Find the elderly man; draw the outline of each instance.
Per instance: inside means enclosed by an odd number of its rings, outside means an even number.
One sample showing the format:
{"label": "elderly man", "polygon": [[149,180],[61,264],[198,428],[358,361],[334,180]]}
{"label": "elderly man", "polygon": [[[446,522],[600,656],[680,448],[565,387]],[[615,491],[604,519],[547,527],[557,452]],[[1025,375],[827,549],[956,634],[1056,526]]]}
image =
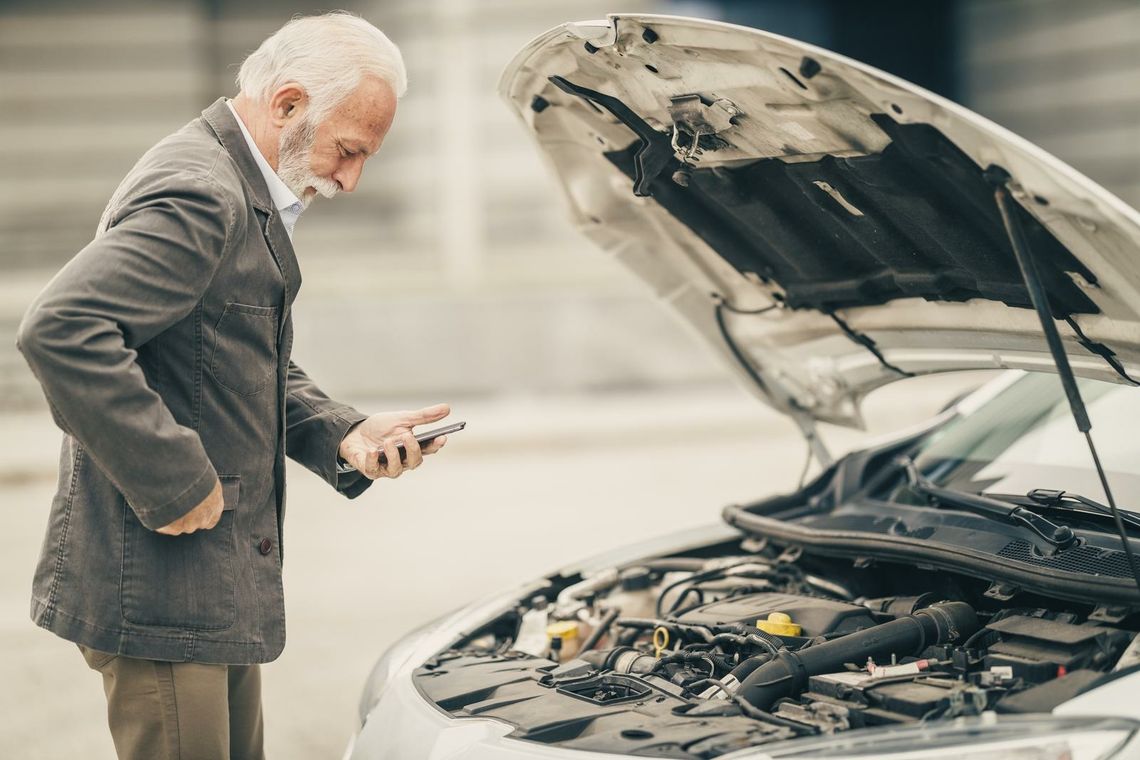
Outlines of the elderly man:
{"label": "elderly man", "polygon": [[103,675],[111,732],[120,758],[257,758],[263,756],[259,666],[279,656],[285,639],[282,575],[285,456],[293,457],[351,499],[380,477],[397,477],[445,444],[442,437],[421,450],[410,429],[447,416],[447,405],[368,416],[329,398],[291,359],[291,308],[302,280],[290,238],[300,215],[315,196],[354,190],[366,160],[380,148],[407,82],[400,51],[383,33],[358,17],[337,13],[294,20],[265,41],[241,66],[235,100],[222,99],[146,153],[114,192],[93,241],[62,269],[30,308],[19,330],[18,344],[40,382],[64,436],[57,493],[33,586],[32,617],[37,624],[78,645],[88,665]]}

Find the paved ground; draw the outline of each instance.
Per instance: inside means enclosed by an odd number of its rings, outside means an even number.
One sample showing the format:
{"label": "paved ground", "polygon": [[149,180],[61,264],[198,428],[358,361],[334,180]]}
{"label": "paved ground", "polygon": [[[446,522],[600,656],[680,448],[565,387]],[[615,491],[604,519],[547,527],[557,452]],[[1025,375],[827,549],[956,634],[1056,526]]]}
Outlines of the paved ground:
{"label": "paved ground", "polygon": [[[285,569],[290,638],[283,657],[264,669],[268,754],[275,760],[338,758],[352,729],[358,692],[374,658],[404,631],[479,594],[536,575],[589,554],[659,533],[715,520],[723,504],[755,499],[793,486],[803,461],[804,445],[790,425],[733,387],[715,391],[457,403],[454,416],[470,423],[442,455],[408,477],[381,484],[353,502],[346,501],[299,467],[290,473],[289,550]],[[0,419],[5,434],[0,442],[0,495],[8,522],[0,537],[0,652],[0,758],[111,760],[114,756],[103,718],[104,706],[99,677],[87,670],[74,647],[34,627],[27,617],[28,590],[52,492],[57,435],[44,413]],[[900,427],[932,413],[967,381],[930,378],[900,384],[869,399],[868,416],[873,433]],[[826,438],[837,450],[853,445],[861,435],[829,430]]]}

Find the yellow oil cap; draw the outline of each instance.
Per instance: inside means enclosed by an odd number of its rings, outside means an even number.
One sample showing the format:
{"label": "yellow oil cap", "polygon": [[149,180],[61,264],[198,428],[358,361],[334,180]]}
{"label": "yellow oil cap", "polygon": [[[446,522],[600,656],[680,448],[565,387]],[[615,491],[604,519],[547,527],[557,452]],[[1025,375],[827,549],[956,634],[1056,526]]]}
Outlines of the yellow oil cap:
{"label": "yellow oil cap", "polygon": [[574,621],[560,621],[551,623],[547,626],[546,633],[548,639],[558,637],[565,641],[569,639],[578,637],[579,633],[578,623]]}
{"label": "yellow oil cap", "polygon": [[757,628],[767,633],[774,635],[801,636],[802,630],[800,625],[792,623],[790,616],[785,613],[777,612],[773,612],[768,615],[767,620],[758,620],[756,624]]}

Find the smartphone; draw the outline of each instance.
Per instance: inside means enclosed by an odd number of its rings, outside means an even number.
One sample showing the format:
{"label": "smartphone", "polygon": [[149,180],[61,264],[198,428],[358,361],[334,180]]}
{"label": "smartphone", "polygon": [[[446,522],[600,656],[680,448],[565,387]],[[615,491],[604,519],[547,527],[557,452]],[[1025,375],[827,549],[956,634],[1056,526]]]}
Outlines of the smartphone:
{"label": "smartphone", "polygon": [[[417,433],[414,437],[421,447],[431,442],[436,438],[465,429],[466,422],[463,421],[430,430]],[[398,443],[397,446],[401,462],[405,461],[406,457],[405,447],[402,443]],[[379,462],[382,466],[387,463],[387,457],[382,451],[379,456]]]}

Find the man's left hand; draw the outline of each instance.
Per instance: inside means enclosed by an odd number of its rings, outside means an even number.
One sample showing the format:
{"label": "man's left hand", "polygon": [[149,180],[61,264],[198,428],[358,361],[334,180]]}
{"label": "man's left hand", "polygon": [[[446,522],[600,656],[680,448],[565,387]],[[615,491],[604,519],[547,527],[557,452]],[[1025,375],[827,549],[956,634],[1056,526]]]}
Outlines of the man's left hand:
{"label": "man's left hand", "polygon": [[[436,422],[448,416],[451,410],[447,404],[439,404],[413,411],[403,411],[374,414],[356,425],[345,436],[338,449],[339,456],[371,480],[382,477],[397,478],[405,471],[417,468],[423,462],[423,456],[433,454],[441,449],[446,443],[446,436],[436,438],[421,450],[412,430],[413,426]],[[401,442],[405,450],[405,456],[402,462],[397,446]],[[381,465],[379,458],[382,452],[387,461]]]}

